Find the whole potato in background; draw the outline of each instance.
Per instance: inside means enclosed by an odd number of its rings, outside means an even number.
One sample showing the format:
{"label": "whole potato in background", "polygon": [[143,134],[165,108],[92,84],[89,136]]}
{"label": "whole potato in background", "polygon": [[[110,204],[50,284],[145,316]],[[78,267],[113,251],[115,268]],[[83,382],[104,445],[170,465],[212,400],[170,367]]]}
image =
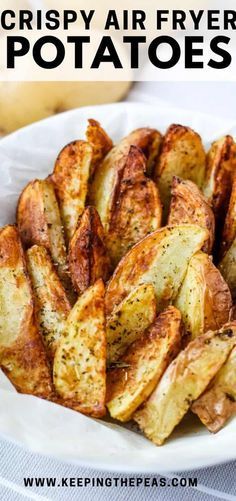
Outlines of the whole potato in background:
{"label": "whole potato in background", "polygon": [[6,134],[33,122],[70,109],[86,105],[101,104],[120,100],[125,96],[130,86],[130,82],[27,82],[0,82],[0,135]]}

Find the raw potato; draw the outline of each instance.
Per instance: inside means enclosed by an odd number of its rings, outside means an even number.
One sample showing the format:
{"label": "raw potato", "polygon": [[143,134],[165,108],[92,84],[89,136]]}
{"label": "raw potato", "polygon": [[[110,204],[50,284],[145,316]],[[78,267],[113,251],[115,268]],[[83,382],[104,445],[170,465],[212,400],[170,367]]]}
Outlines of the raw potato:
{"label": "raw potato", "polygon": [[236,410],[236,348],[234,348],[225,363],[219,371],[212,382],[211,382],[209,387],[192,405],[191,410],[196,413],[204,425],[212,432],[216,432],[220,430],[231,416],[235,414]]}
{"label": "raw potato", "polygon": [[180,349],[181,345],[181,316],[178,310],[174,307],[170,307],[161,313],[154,323],[144,335],[131,345],[119,361],[124,367],[112,369],[108,372],[107,387],[107,405],[109,412],[112,417],[121,421],[128,421],[132,416],[136,409],[147,399],[154,389],[167,366],[176,355]]}
{"label": "raw potato", "polygon": [[84,141],[74,141],[63,148],[56,161],[53,173],[51,177],[53,182],[59,203],[61,214],[66,236],[67,242],[69,242],[75,231],[78,223],[79,217],[82,213],[84,209],[87,192],[87,188],[93,153],[92,145]]}
{"label": "raw potato", "polygon": [[17,229],[13,226],[6,226],[0,230],[0,301],[1,305],[0,312],[0,366],[17,390],[18,392],[37,395],[43,398],[49,398],[52,392],[52,383],[47,359],[41,335],[36,325],[33,306],[33,297],[29,278],[27,273],[23,251]]}
{"label": "raw potato", "polygon": [[[26,125],[58,113],[82,106],[107,103],[121,100],[126,94],[130,88],[131,82],[115,82],[97,81],[75,82],[71,81],[55,82],[29,82],[25,81],[11,82],[6,82],[2,81],[0,84],[0,101],[1,115],[0,134],[6,134]],[[25,69],[29,72],[29,67]],[[8,0],[8,9],[10,7]]]}
{"label": "raw potato", "polygon": [[185,275],[189,261],[193,254],[200,250],[209,237],[207,230],[195,225],[186,224],[177,226],[161,228],[146,237],[133,247],[124,257],[118,265],[108,285],[106,296],[106,311],[109,316],[116,306],[126,297],[133,288],[144,283],[152,283],[155,289],[157,304],[157,311],[160,311],[175,299]]}
{"label": "raw potato", "polygon": [[117,182],[110,201],[110,209],[109,228],[107,228],[106,241],[107,247],[114,267],[131,247],[143,238],[148,234],[158,229],[161,224],[162,208],[157,188],[152,180],[145,176],[146,164],[145,158],[141,150],[134,146],[131,146],[125,162],[117,177]]}
{"label": "raw potato", "polygon": [[21,239],[25,248],[28,248],[35,244],[45,247],[51,255],[60,277],[67,286],[69,281],[66,251],[61,219],[58,205],[52,183],[48,180],[34,180],[27,185],[20,196],[17,209],[17,223]]}
{"label": "raw potato", "polygon": [[51,260],[45,248],[36,245],[27,250],[27,264],[32,284],[35,301],[36,313],[36,317],[38,321],[49,359],[53,362],[55,352],[65,328],[67,318],[70,312],[71,308],[64,289],[55,270]]}
{"label": "raw potato", "polygon": [[205,195],[211,204],[216,218],[217,223],[221,224],[224,219],[232,184],[232,176],[236,166],[236,145],[234,142],[232,137],[228,135],[221,138],[213,143],[207,155],[206,172],[206,177],[203,189]]}
{"label": "raw potato", "polygon": [[97,279],[101,278],[105,281],[108,279],[110,271],[110,262],[104,241],[105,240],[104,231],[98,213],[94,207],[89,206],[84,209],[79,225],[70,242],[69,249],[69,266],[72,282],[75,289],[79,294],[85,291],[90,285],[94,284]]}
{"label": "raw potato", "polygon": [[111,139],[107,134],[103,128],[101,127],[100,123],[93,119],[88,119],[89,124],[86,132],[86,136],[88,143],[93,147],[93,155],[91,167],[90,171],[90,175],[92,176],[96,168],[113,147],[113,143]]}
{"label": "raw potato", "polygon": [[215,220],[213,212],[209,204],[195,183],[187,180],[183,180],[175,176],[173,178],[171,193],[171,199],[170,210],[168,218],[168,224],[171,225],[187,223],[197,224],[202,227],[208,229],[209,233],[209,238],[203,248],[204,251],[211,254],[214,241],[215,229]]}
{"label": "raw potato", "polygon": [[203,252],[199,251],[190,260],[185,278],[179,291],[175,301],[175,305],[181,312],[186,331],[190,335],[192,339],[200,335],[209,330],[215,330],[221,328],[225,323],[229,321],[230,315],[230,311],[232,307],[232,301],[229,288],[219,271],[214,265],[211,258]]}
{"label": "raw potato", "polygon": [[153,163],[159,152],[161,141],[161,135],[157,130],[148,128],[141,128],[132,132],[110,151],[103,161],[96,170],[90,189],[89,198],[90,203],[96,207],[100,216],[103,225],[106,232],[108,231],[110,222],[111,209],[116,188],[119,183],[120,171],[122,172],[125,164],[127,160],[127,156],[132,145],[140,148],[145,155],[147,160],[147,171],[151,170]]}
{"label": "raw potato", "polygon": [[160,192],[162,202],[164,206],[164,220],[167,216],[171,195],[171,188],[173,176],[178,176],[184,179],[188,179],[196,183],[198,187],[201,187],[203,183],[205,174],[205,165],[206,157],[200,136],[194,131],[188,127],[173,124],[168,129],[164,138],[161,153],[157,160],[157,161],[154,171],[154,177]]}
{"label": "raw potato", "polygon": [[106,382],[106,336],[105,329],[104,296],[105,292],[102,280],[98,280],[95,284],[85,291],[83,295],[79,297],[68,318],[63,338],[62,338],[55,354],[53,370],[55,387],[59,396],[65,404],[85,414],[97,417],[101,417],[106,413],[105,404]]}
{"label": "raw potato", "polygon": [[221,247],[221,260],[219,264],[219,268],[221,272],[228,284],[231,290],[232,295],[235,299],[236,295],[236,177],[233,183],[229,206],[226,217],[222,236]]}
{"label": "raw potato", "polygon": [[144,434],[157,445],[161,445],[170,434],[186,413],[192,404],[203,392],[209,383],[223,365],[236,342],[236,321],[223,327],[220,331],[212,332],[211,331],[193,340],[184,351],[182,351],[166,370],[155,390],[142,408],[135,413],[134,418],[139,425]]}
{"label": "raw potato", "polygon": [[154,320],[156,316],[156,305],[155,290],[152,284],[144,284],[133,289],[130,293],[114,310],[111,316],[106,319],[107,351],[107,357],[108,363],[116,362],[120,358],[131,343],[138,339]]}

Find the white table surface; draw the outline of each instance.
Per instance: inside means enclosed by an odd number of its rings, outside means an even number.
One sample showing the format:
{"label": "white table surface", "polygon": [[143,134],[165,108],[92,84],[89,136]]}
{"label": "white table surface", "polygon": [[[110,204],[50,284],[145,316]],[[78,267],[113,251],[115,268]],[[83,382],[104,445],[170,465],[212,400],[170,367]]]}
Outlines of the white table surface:
{"label": "white table surface", "polygon": [[[79,487],[65,488],[51,487],[25,488],[23,484],[23,477],[55,477],[60,481],[62,477],[87,477],[106,476],[101,473],[67,464],[45,457],[33,454],[0,438],[0,501],[20,501],[24,499],[70,501],[76,500],[87,501],[111,501],[165,500],[171,501],[194,500],[204,501],[215,499],[236,500],[236,462],[202,470],[178,473],[177,477],[198,477],[198,488],[169,487],[161,488],[135,487],[119,488],[112,487],[94,488],[90,487],[84,488]],[[236,84],[232,83],[156,83],[145,83],[134,84],[127,100],[132,101],[138,101],[153,102],[157,107],[158,113],[158,102],[164,103],[168,106],[175,106],[200,111],[224,118],[235,118],[236,110]],[[112,477],[112,474],[106,474],[107,477]],[[236,444],[232,444],[233,448]]]}

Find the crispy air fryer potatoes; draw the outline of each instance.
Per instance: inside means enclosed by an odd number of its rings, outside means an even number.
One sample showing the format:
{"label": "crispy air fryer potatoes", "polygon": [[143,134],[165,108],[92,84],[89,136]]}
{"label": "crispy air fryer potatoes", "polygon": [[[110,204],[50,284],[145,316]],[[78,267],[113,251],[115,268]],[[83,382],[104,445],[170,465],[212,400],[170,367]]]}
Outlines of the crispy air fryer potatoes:
{"label": "crispy air fryer potatoes", "polygon": [[157,304],[157,311],[159,311],[167,306],[176,296],[183,280],[187,269],[188,263],[193,254],[201,249],[208,237],[208,231],[196,225],[185,225],[161,228],[146,237],[133,247],[124,257],[118,265],[108,285],[106,296],[106,311],[109,316],[115,307],[126,297],[133,288],[144,283],[152,283],[155,289]]}
{"label": "crispy air fryer potatoes", "polygon": [[198,225],[208,229],[209,233],[209,238],[202,249],[206,252],[211,253],[214,241],[215,231],[215,220],[213,212],[209,204],[200,190],[195,183],[187,180],[183,180],[175,176],[173,178],[171,193],[171,199],[170,210],[168,218],[168,224],[171,225],[187,223],[194,224],[198,224]]}
{"label": "crispy air fryer potatoes", "polygon": [[175,301],[175,305],[181,312],[186,331],[190,335],[192,339],[209,330],[214,330],[218,329],[228,322],[230,317],[230,311],[232,307],[232,301],[230,291],[228,286],[208,255],[199,251],[190,260],[185,278]]}
{"label": "crispy air fryer potatoes", "polygon": [[105,245],[105,240],[104,231],[98,213],[94,207],[88,206],[83,213],[79,225],[70,242],[69,249],[69,266],[71,278],[74,288],[79,294],[85,291],[90,285],[94,284],[97,279],[102,278],[105,282],[108,278],[110,273],[110,260]]}
{"label": "crispy air fryer potatoes", "polygon": [[191,410],[196,413],[204,425],[212,432],[217,432],[223,427],[225,423],[236,411],[236,348],[234,348],[226,361],[207,389],[192,405]]}
{"label": "crispy air fryer potatoes", "polygon": [[156,445],[161,445],[170,434],[186,413],[190,407],[193,401],[197,399],[203,392],[209,383],[224,363],[233,347],[236,343],[236,323],[234,322],[225,326],[222,330],[214,332],[211,331],[193,340],[184,351],[180,352],[176,359],[170,364],[157,387],[149,399],[140,410],[135,413],[134,418],[147,437],[153,441]]}
{"label": "crispy air fryer potatoes", "polygon": [[108,363],[116,362],[120,358],[131,343],[138,339],[154,320],[156,316],[156,305],[155,290],[152,284],[143,284],[131,290],[128,296],[115,308],[111,316],[107,318],[106,326],[107,348],[107,357]]}
{"label": "crispy air fryer potatoes", "polygon": [[87,289],[74,306],[67,320],[65,328],[64,335],[61,339],[55,354],[53,369],[55,387],[58,394],[65,401],[67,405],[85,414],[97,417],[102,417],[105,413],[106,371],[106,344],[104,302],[104,286],[102,280],[98,280],[94,285]]}
{"label": "crispy air fryer potatoes", "polygon": [[66,250],[60,214],[53,186],[49,180],[34,180],[27,185],[20,196],[17,209],[17,222],[21,240],[25,248],[28,248],[34,244],[44,246],[51,255],[60,277],[64,281],[68,282],[68,276]]}
{"label": "crispy air fryer potatoes", "polygon": [[154,323],[144,335],[132,344],[120,359],[121,367],[111,369],[108,373],[107,406],[111,416],[121,421],[128,421],[132,416],[134,412],[151,393],[154,389],[167,366],[176,355],[180,349],[181,345],[181,316],[178,310],[171,306],[161,313]]}
{"label": "crispy air fryer potatoes", "polygon": [[36,315],[50,361],[52,362],[54,358],[55,352],[63,332],[65,328],[66,320],[70,312],[71,308],[64,289],[54,268],[50,258],[45,248],[36,245],[27,250],[27,264],[32,283],[35,300]]}
{"label": "crispy air fryer potatoes", "polygon": [[120,169],[117,177],[116,184],[111,194],[109,226],[106,233],[106,244],[113,264],[116,265],[120,260],[132,246],[148,234],[154,231],[160,227],[161,223],[162,208],[157,188],[152,180],[145,176],[146,164],[145,158],[141,150],[134,146],[131,146],[122,169]]}
{"label": "crispy air fryer potatoes", "polygon": [[74,141],[63,148],[56,161],[53,173],[51,179],[53,182],[59,203],[62,219],[64,226],[67,242],[71,239],[77,226],[78,220],[84,209],[87,193],[87,189],[93,155],[93,150],[91,145],[84,141]]}
{"label": "crispy air fryer potatoes", "polygon": [[1,306],[0,311],[0,365],[4,372],[16,388],[18,392],[37,395],[43,398],[49,398],[52,392],[52,383],[48,364],[41,335],[36,325],[33,307],[33,297],[29,279],[27,273],[23,251],[17,231],[14,226],[6,226],[0,230],[0,302]]}
{"label": "crispy air fryer potatoes", "polygon": [[203,188],[204,193],[212,206],[217,222],[221,223],[224,218],[225,212],[227,210],[228,200],[230,194],[232,183],[232,177],[236,167],[236,145],[234,142],[232,137],[228,135],[214,142],[207,154],[206,171],[206,176]]}
{"label": "crispy air fryer potatoes", "polygon": [[205,170],[205,163],[206,157],[200,136],[198,134],[188,127],[172,124],[167,131],[163,141],[161,153],[157,160],[154,172],[154,178],[158,186],[160,193],[162,202],[164,206],[164,218],[166,219],[171,196],[171,188],[173,176],[178,176],[184,179],[188,179],[196,183],[200,188],[202,185],[204,180]]}
{"label": "crispy air fryer potatoes", "polygon": [[[210,431],[218,431],[236,410],[236,322],[232,320],[236,310],[232,305],[231,292],[236,298],[236,179],[233,183],[236,166],[236,145],[230,135],[214,142],[206,157],[200,136],[187,126],[171,125],[163,138],[157,130],[146,127],[134,130],[115,146],[98,121],[89,119],[85,141],[78,140],[65,145],[56,160],[53,173],[45,180],[33,180],[25,187],[19,199],[17,211],[18,230],[12,225],[0,229],[0,366],[18,391],[42,397],[89,416],[99,418],[105,416],[108,408],[111,417],[124,422],[134,418],[146,436],[159,445],[168,437],[190,407]],[[223,233],[223,220],[227,212]]]}

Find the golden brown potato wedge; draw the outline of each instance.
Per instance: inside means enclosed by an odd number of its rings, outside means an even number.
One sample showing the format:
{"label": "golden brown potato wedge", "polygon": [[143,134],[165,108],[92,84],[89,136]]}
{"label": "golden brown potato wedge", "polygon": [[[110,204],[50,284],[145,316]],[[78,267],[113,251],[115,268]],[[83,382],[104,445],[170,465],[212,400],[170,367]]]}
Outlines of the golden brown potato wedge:
{"label": "golden brown potato wedge", "polygon": [[215,231],[215,220],[213,212],[209,204],[202,193],[199,189],[196,184],[191,181],[181,179],[175,176],[173,178],[171,193],[171,199],[170,210],[168,218],[168,224],[171,225],[187,223],[193,224],[197,224],[202,227],[208,229],[209,233],[209,238],[202,249],[210,255],[213,247]]}
{"label": "golden brown potato wedge", "polygon": [[230,417],[236,413],[236,348],[234,348],[225,363],[221,368],[207,389],[192,405],[191,410],[196,413],[202,422],[211,432],[215,432],[219,431]]}
{"label": "golden brown potato wedge", "polygon": [[163,375],[159,383],[154,391],[143,407],[134,414],[134,418],[146,436],[150,439],[157,445],[161,445],[170,434],[186,413],[192,404],[204,391],[212,379],[223,365],[236,342],[236,322],[225,325],[220,331],[213,332],[211,331],[196,338],[183,350],[169,366]]}
{"label": "golden brown potato wedge", "polygon": [[96,170],[93,180],[90,187],[89,202],[96,207],[100,216],[103,225],[106,232],[108,231],[110,222],[111,210],[114,195],[116,190],[117,184],[119,185],[120,171],[123,171],[131,145],[141,149],[147,160],[147,173],[151,170],[153,163],[159,152],[161,141],[161,135],[157,130],[148,128],[141,128],[132,132],[110,151],[103,161]]}
{"label": "golden brown potato wedge", "polygon": [[220,252],[221,260],[219,264],[219,268],[221,272],[228,284],[231,290],[232,295],[235,299],[236,295],[236,177],[233,182],[232,190],[228,209],[226,217],[222,236],[221,247]]}
{"label": "golden brown potato wedge", "polygon": [[141,150],[134,146],[131,146],[122,170],[120,170],[116,185],[113,192],[110,208],[110,215],[109,226],[106,233],[106,244],[114,267],[132,246],[148,234],[158,229],[161,224],[162,208],[158,192],[154,182],[145,176],[145,171],[146,163],[145,158]]}
{"label": "golden brown potato wedge", "polygon": [[104,130],[101,126],[99,122],[93,119],[89,119],[88,122],[89,124],[87,128],[86,134],[87,142],[92,146],[93,150],[93,155],[90,172],[90,176],[92,176],[97,166],[101,163],[104,158],[113,147],[113,143],[111,139]]}
{"label": "golden brown potato wedge", "polygon": [[1,367],[18,392],[37,395],[43,398],[48,398],[52,392],[52,383],[47,359],[41,335],[37,328],[34,315],[32,291],[27,273],[23,251],[17,229],[13,226],[6,226],[0,230],[0,348],[0,363]]}
{"label": "golden brown potato wedge", "polygon": [[49,255],[44,247],[35,245],[27,251],[27,264],[32,284],[35,301],[36,315],[47,353],[51,362],[53,362],[55,352],[66,325],[66,320],[70,312],[71,308],[64,289],[60,281]]}
{"label": "golden brown potato wedge", "polygon": [[105,239],[104,232],[99,215],[94,207],[89,206],[84,209],[79,225],[70,242],[69,249],[69,266],[71,278],[74,288],[79,294],[85,291],[90,285],[94,284],[97,279],[102,278],[105,282],[108,278],[110,273],[110,260],[105,246],[104,239]]}
{"label": "golden brown potato wedge", "polygon": [[154,172],[154,177],[160,192],[161,198],[164,208],[164,220],[167,216],[171,195],[171,188],[173,176],[178,176],[184,179],[190,180],[197,184],[198,187],[201,187],[203,183],[205,174],[205,167],[206,157],[200,136],[189,127],[173,124],[168,129],[164,138],[160,155],[157,160]]}
{"label": "golden brown potato wedge", "polygon": [[58,205],[52,183],[48,180],[34,180],[28,184],[22,193],[19,199],[17,211],[17,222],[20,235],[24,247],[28,248],[35,244],[43,246],[48,250],[57,269],[59,275],[62,280],[68,282],[68,271],[65,242],[63,232],[61,219]]}
{"label": "golden brown potato wedge", "polygon": [[211,258],[203,252],[199,251],[190,260],[185,278],[179,291],[174,304],[181,312],[186,331],[192,339],[200,335],[209,330],[214,330],[218,329],[228,322],[230,317],[230,313],[232,306],[232,300],[229,288],[219,271],[214,265]]}
{"label": "golden brown potato wedge", "polygon": [[141,336],[154,320],[156,316],[156,305],[155,290],[152,284],[143,284],[131,290],[132,291],[128,295],[114,310],[111,316],[106,319],[107,351],[107,357],[108,363],[116,362],[121,357],[128,347],[131,344]]}
{"label": "golden brown potato wedge", "polygon": [[214,142],[207,154],[206,171],[206,176],[203,188],[203,192],[211,204],[216,218],[216,223],[221,223],[224,219],[228,204],[232,183],[232,176],[236,167],[236,145],[232,137],[228,135],[223,137],[217,141]]}
{"label": "golden brown potato wedge", "polygon": [[55,355],[53,368],[55,388],[60,398],[69,406],[83,413],[96,417],[102,417],[105,413],[106,373],[106,336],[105,329],[104,296],[105,292],[102,280],[100,279],[80,296],[69,315],[63,337],[60,342]]}
{"label": "golden brown potato wedge", "polygon": [[167,366],[176,355],[181,347],[181,316],[179,311],[171,306],[159,315],[154,323],[142,337],[134,342],[120,359],[121,366],[108,371],[107,388],[107,405],[109,412],[112,417],[121,421],[129,421],[135,411],[149,396],[160,379]]}
{"label": "golden brown potato wedge", "polygon": [[108,285],[106,296],[106,309],[108,316],[112,312],[117,305],[126,297],[133,288],[144,283],[152,283],[155,289],[157,304],[157,311],[160,311],[175,299],[186,272],[189,261],[193,254],[203,247],[205,241],[209,238],[207,230],[195,225],[186,224],[177,226],[161,228],[146,237],[133,247],[124,257],[118,265]]}
{"label": "golden brown potato wedge", "polygon": [[54,185],[59,203],[63,225],[64,225],[67,242],[69,242],[73,235],[76,229],[79,217],[82,213],[84,209],[87,192],[87,187],[90,173],[90,169],[93,156],[93,149],[91,145],[84,141],[74,141],[63,148],[56,161],[53,173],[51,177]]}

